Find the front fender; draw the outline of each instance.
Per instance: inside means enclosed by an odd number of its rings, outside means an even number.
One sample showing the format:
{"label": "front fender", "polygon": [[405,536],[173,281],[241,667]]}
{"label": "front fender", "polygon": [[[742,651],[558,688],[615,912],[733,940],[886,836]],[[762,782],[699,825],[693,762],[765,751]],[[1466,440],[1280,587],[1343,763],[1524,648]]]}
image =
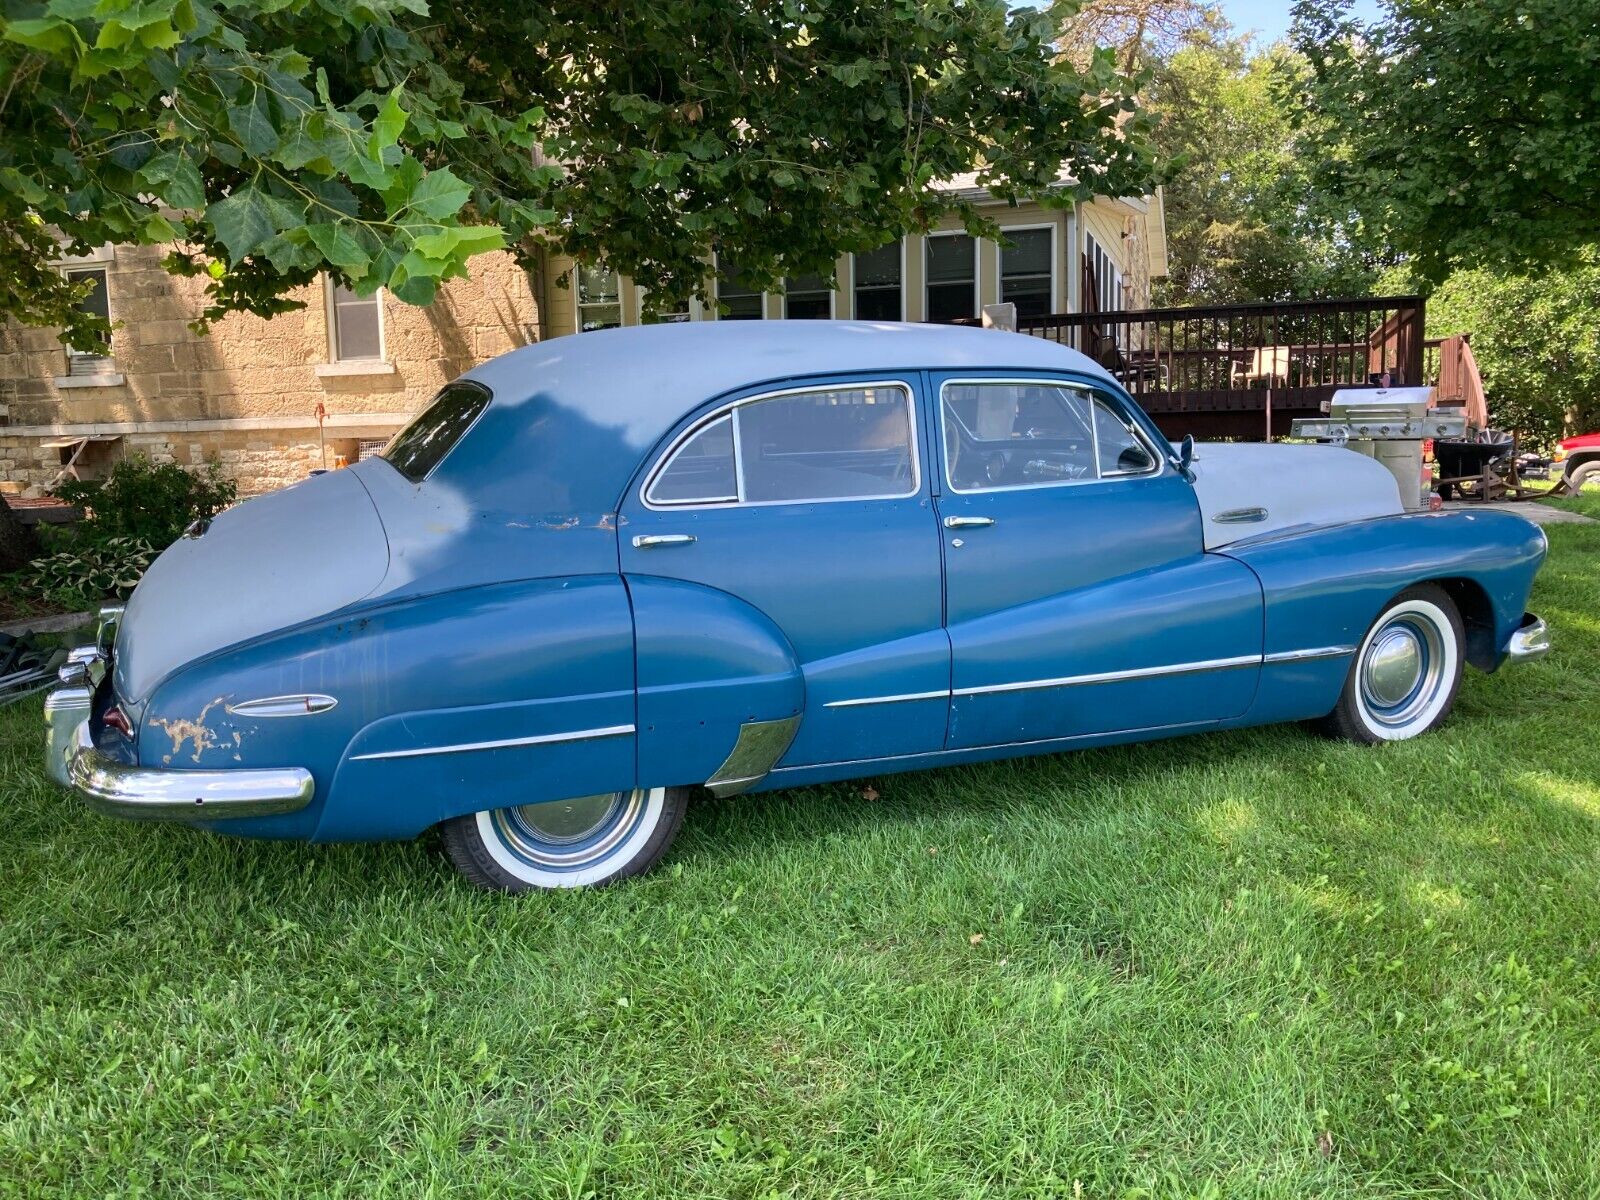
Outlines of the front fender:
{"label": "front fender", "polygon": [[1542,530],[1522,517],[1496,510],[1411,513],[1279,535],[1218,550],[1250,567],[1261,580],[1265,604],[1264,665],[1260,694],[1250,721],[1285,720],[1322,715],[1332,709],[1349,667],[1349,656],[1272,663],[1273,656],[1309,648],[1356,647],[1388,599],[1411,586],[1432,581],[1464,581],[1485,597],[1494,653],[1479,663],[1491,669],[1498,664],[1498,653],[1522,621],[1534,578],[1548,547]]}

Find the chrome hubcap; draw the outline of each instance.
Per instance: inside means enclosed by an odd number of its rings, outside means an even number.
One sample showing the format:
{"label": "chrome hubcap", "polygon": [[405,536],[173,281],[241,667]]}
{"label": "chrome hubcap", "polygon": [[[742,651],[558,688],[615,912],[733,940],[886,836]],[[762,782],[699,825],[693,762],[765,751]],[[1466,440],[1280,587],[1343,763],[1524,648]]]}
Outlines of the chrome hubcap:
{"label": "chrome hubcap", "polygon": [[582,840],[605,825],[623,798],[621,793],[609,793],[566,800],[518,806],[517,813],[520,820],[540,841],[554,845],[566,845]]}
{"label": "chrome hubcap", "polygon": [[1446,684],[1450,660],[1442,631],[1426,614],[1400,613],[1377,630],[1368,641],[1361,662],[1359,680],[1362,706],[1370,720],[1400,735],[1415,722],[1425,722]]}
{"label": "chrome hubcap", "polygon": [[1396,626],[1384,631],[1371,645],[1365,667],[1365,685],[1370,697],[1385,708],[1398,704],[1411,694],[1422,675],[1424,660],[1422,645],[1415,631],[1406,626]]}

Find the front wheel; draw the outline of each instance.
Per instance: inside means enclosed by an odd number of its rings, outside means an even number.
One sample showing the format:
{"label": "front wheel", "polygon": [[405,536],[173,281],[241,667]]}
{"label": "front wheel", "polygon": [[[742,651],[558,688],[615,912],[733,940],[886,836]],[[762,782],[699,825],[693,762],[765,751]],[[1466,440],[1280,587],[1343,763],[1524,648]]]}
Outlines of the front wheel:
{"label": "front wheel", "polygon": [[1325,732],[1359,743],[1372,744],[1413,738],[1438,726],[1451,711],[1463,671],[1463,627],[1459,612],[1447,593],[1436,585],[1421,585],[1404,591],[1390,601],[1370,627],[1358,649],[1336,708],[1322,722]]}
{"label": "front wheel", "polygon": [[691,789],[685,788],[640,789],[483,811],[450,819],[442,827],[445,848],[454,865],[468,880],[482,887],[506,891],[601,886],[647,871],[665,852],[679,828]]}
{"label": "front wheel", "polygon": [[1566,478],[1571,491],[1575,494],[1581,491],[1587,483],[1600,483],[1600,460],[1585,461],[1567,472]]}

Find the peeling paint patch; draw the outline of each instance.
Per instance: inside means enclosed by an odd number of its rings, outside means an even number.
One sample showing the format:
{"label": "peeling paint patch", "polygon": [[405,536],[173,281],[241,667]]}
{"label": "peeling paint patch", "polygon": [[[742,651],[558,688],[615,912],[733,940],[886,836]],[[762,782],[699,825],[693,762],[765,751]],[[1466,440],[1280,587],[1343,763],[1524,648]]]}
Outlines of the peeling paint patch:
{"label": "peeling paint patch", "polygon": [[[195,720],[179,719],[154,719],[149,723],[162,729],[172,740],[172,751],[162,759],[168,763],[183,750],[186,743],[192,742],[194,748],[191,760],[198,764],[204,751],[216,745],[216,733],[205,724],[211,709],[223,704],[225,698],[219,696],[205,706]],[[235,732],[234,739],[237,746],[239,735]]]}

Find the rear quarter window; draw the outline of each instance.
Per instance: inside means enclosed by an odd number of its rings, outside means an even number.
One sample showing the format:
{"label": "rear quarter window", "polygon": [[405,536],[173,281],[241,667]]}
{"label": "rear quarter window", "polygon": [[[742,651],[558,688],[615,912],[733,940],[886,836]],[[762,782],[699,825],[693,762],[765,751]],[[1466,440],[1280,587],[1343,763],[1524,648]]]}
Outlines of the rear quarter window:
{"label": "rear quarter window", "polygon": [[392,439],[379,456],[414,483],[421,483],[457,443],[487,406],[492,396],[488,389],[477,383],[458,381],[443,388],[425,410]]}

